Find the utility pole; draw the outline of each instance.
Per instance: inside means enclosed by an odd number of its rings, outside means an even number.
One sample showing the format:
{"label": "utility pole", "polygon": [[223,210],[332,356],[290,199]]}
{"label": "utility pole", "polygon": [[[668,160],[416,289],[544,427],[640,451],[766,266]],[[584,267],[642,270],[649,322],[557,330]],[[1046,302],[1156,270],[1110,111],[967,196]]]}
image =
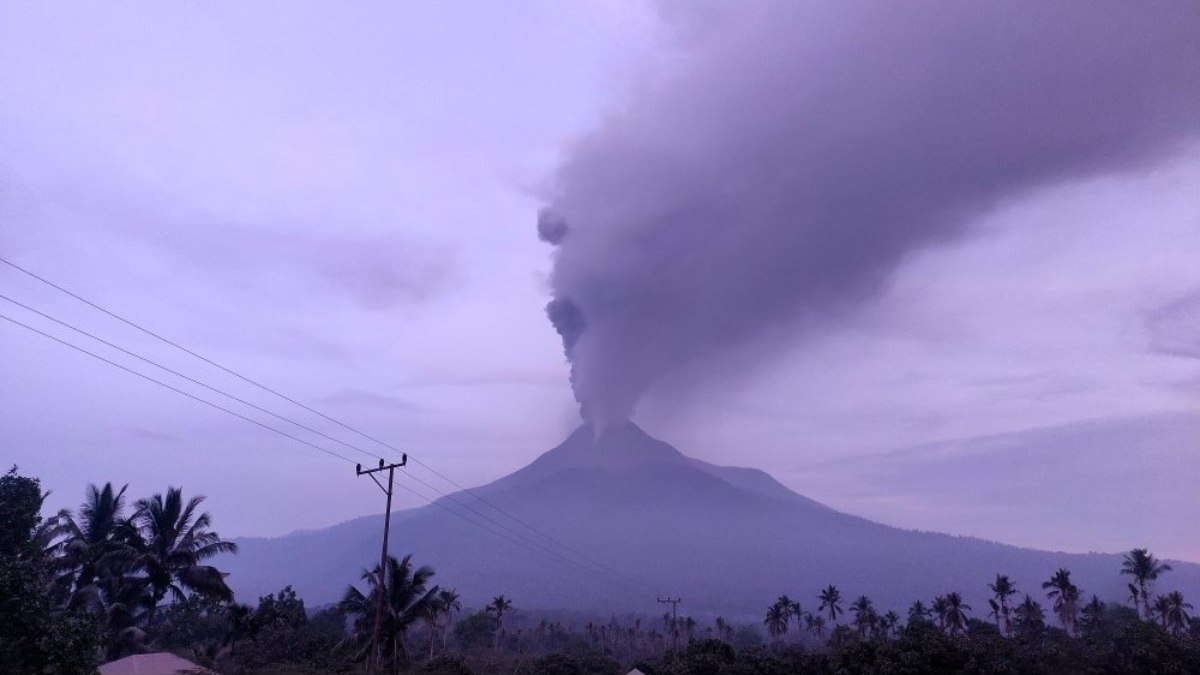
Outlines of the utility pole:
{"label": "utility pole", "polygon": [[[390,524],[395,469],[407,465],[407,455],[403,454],[400,462],[386,465],[381,457],[377,468],[363,470],[361,463],[356,466],[356,476],[367,475],[386,495],[385,519],[377,589],[378,596],[370,652],[368,658],[368,673],[375,675],[379,672],[379,639],[386,593],[386,572],[389,542]],[[382,472],[386,470],[388,475],[386,489],[373,474]]]}
{"label": "utility pole", "polygon": [[672,651],[677,652],[678,625],[677,618],[677,606],[681,601],[680,597],[672,598],[669,596],[665,599],[661,598],[657,598],[657,602],[665,604],[671,604],[672,623],[671,627],[672,637]]}

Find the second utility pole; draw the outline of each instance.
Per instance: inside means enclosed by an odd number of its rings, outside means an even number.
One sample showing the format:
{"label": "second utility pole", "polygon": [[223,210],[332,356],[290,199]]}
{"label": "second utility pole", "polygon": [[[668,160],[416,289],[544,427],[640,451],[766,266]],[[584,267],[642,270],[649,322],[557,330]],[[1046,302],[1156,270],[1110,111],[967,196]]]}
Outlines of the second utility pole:
{"label": "second utility pole", "polygon": [[678,625],[676,612],[677,606],[681,601],[679,597],[673,598],[669,596],[665,599],[661,598],[657,598],[658,603],[671,604],[672,608],[672,619],[671,623],[672,637],[672,651],[677,652]]}
{"label": "second utility pole", "polygon": [[[384,460],[380,458],[378,468],[363,470],[361,463],[356,466],[356,475],[368,475],[386,494],[385,520],[380,564],[376,590],[378,595],[370,652],[368,659],[368,670],[372,675],[376,675],[379,671],[379,639],[386,594],[386,579],[390,523],[395,468],[406,466],[407,460],[407,455],[403,453],[401,462],[385,465]],[[372,474],[384,471],[388,471],[388,479],[386,489]]]}

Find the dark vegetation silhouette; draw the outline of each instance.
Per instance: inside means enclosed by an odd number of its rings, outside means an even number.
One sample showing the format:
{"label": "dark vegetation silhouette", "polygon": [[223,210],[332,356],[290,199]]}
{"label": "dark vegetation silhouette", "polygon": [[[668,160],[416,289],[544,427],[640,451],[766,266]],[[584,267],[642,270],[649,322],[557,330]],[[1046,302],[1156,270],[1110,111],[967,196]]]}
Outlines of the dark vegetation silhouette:
{"label": "dark vegetation silhouette", "polygon": [[1153,585],[1171,568],[1142,548],[1131,551],[1115,574],[1132,576],[1128,606],[1104,602],[1094,593],[1088,602],[1066,568],[1057,569],[1041,585],[1054,622],[1041,603],[1003,574],[981,584],[992,591],[987,619],[975,616],[958,589],[911,603],[904,617],[862,593],[844,607],[842,592],[834,583],[812,593],[810,606],[784,593],[768,605],[762,621],[688,616],[612,615],[523,610],[517,600],[501,593],[481,608],[466,607],[455,590],[432,584],[436,572],[406,556],[362,572],[363,586],[349,586],[340,602],[311,609],[290,585],[259,598],[256,606],[236,602],[221,571],[205,562],[217,553],[237,550],[211,529],[211,516],[199,510],[203,497],[186,498],[178,487],[129,504],[123,488],[90,486],[80,510],[41,517],[44,496],[36,479],[19,475],[15,468],[0,478],[0,673],[92,675],[99,662],[142,651],[172,651],[220,674],[306,675],[363,672],[382,578],[385,611],[381,631],[381,662],[384,672],[464,675],[505,672],[520,675],[620,675],[635,667],[647,675],[942,673],[1194,673],[1200,671],[1200,620],[1179,590],[1156,594]]}

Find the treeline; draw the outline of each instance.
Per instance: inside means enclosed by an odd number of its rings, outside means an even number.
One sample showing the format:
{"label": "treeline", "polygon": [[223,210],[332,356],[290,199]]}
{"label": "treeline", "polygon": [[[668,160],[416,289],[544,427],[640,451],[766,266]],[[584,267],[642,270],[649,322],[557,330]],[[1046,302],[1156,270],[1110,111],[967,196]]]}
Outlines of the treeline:
{"label": "treeline", "polygon": [[358,585],[349,585],[340,602],[313,610],[289,586],[250,605],[236,602],[221,571],[209,564],[211,556],[237,549],[211,529],[211,517],[198,509],[204,498],[185,499],[180,489],[129,501],[123,488],[90,486],[81,508],[41,518],[43,496],[38,480],[18,475],[15,468],[0,478],[0,674],[93,675],[99,663],[137,652],[170,651],[223,675],[290,675],[363,672],[370,657],[376,607],[383,596],[378,657],[383,672],[467,675],[507,672],[516,675],[623,675],[634,667],[649,675],[940,673],[1200,673],[1200,624],[1180,592],[1155,594],[1153,585],[1170,568],[1142,548],[1129,552],[1118,571],[1129,579],[1129,606],[1104,603],[1093,595],[1087,603],[1065,569],[1056,571],[1033,593],[1021,593],[1007,576],[997,575],[982,619],[957,591],[912,604],[905,615],[878,611],[868,596],[845,600],[834,584],[815,594],[809,610],[785,594],[770,604],[761,622],[702,621],[688,616],[582,618],[578,615],[525,612],[501,594],[482,608],[465,608],[455,590],[436,583],[436,571],[405,556],[363,571]]}
{"label": "treeline", "polygon": [[[1134,615],[1141,609],[1147,621],[1157,623],[1163,631],[1182,636],[1200,632],[1200,623],[1188,613],[1193,607],[1178,590],[1152,597],[1152,584],[1164,573],[1171,571],[1171,566],[1158,560],[1146,549],[1134,549],[1125,555],[1119,573],[1131,577],[1127,587]],[[807,631],[823,641],[827,623],[837,626],[838,618],[846,614],[841,593],[835,585],[829,585],[818,594],[815,612],[805,611],[800,603],[783,594],[768,607],[763,623],[773,639],[781,640],[793,626],[797,632]],[[988,599],[989,615],[1002,635],[1030,637],[1044,632],[1047,612],[1028,592],[1020,602],[1013,603],[1019,591],[1008,575],[997,574],[994,582],[987,585],[993,596]],[[1082,603],[1083,591],[1071,581],[1071,571],[1061,568],[1040,585],[1057,620],[1069,635],[1078,635],[1081,629],[1096,625],[1104,617],[1105,605],[1094,593],[1087,604]],[[922,620],[936,624],[937,628],[952,636],[966,633],[972,607],[966,603],[958,591],[935,597],[929,605],[918,599],[908,608],[908,621]],[[888,638],[897,636],[902,618],[892,610],[880,615],[869,597],[862,595],[849,604],[848,623],[860,637]]]}
{"label": "treeline", "polygon": [[149,649],[161,632],[163,608],[186,600],[190,592],[214,602],[231,603],[234,597],[221,572],[204,561],[218,554],[236,552],[236,546],[210,530],[211,517],[198,509],[204,497],[185,498],[177,487],[127,504],[124,488],[89,486],[87,497],[77,514],[64,510],[44,520],[40,513],[45,498],[37,479],[20,476],[15,467],[0,478],[0,673],[54,673],[91,675],[97,663]]}

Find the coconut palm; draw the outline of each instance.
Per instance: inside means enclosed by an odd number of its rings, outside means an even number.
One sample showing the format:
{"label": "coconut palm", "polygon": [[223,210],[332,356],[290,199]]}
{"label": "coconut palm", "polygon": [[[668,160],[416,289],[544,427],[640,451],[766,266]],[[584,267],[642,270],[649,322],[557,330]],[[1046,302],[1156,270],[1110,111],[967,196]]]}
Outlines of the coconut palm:
{"label": "coconut palm", "polygon": [[731,638],[732,629],[723,617],[718,615],[715,619],[715,626],[718,639],[727,642],[729,642]]}
{"label": "coconut palm", "polygon": [[695,629],[697,625],[696,619],[689,615],[683,621],[685,632],[689,644],[693,641]]}
{"label": "coconut palm", "polygon": [[1137,609],[1140,601],[1140,592],[1138,586],[1134,583],[1130,583],[1126,585],[1129,592],[1128,601],[1134,605],[1135,613],[1137,613]]}
{"label": "coconut palm", "polygon": [[777,602],[768,607],[763,623],[766,625],[769,635],[775,640],[779,640],[788,631],[788,611],[784,606]]}
{"label": "coconut palm", "polygon": [[[51,576],[48,592],[55,605],[62,605],[66,603],[70,593],[74,575],[74,565],[67,560],[63,552],[70,534],[68,522],[71,516],[70,509],[61,509],[60,511],[44,519],[31,533],[30,544],[35,551],[39,551],[41,560],[46,570]],[[49,496],[48,492],[41,495],[42,502]]]}
{"label": "coconut palm", "polygon": [[908,618],[910,622],[917,621],[928,621],[932,612],[921,600],[918,600],[913,602],[908,611]]}
{"label": "coconut palm", "polygon": [[1152,612],[1149,618],[1157,618],[1163,630],[1167,630],[1167,616],[1170,606],[1168,598],[1164,595],[1160,595],[1156,597],[1151,605]]}
{"label": "coconut palm", "polygon": [[447,645],[447,638],[454,613],[461,611],[461,605],[459,593],[453,589],[440,589],[436,597],[437,604],[441,610],[441,615],[443,619],[443,623],[440,628],[442,636],[443,650],[445,650]]}
{"label": "coconut palm", "polygon": [[176,600],[186,599],[185,589],[206,598],[233,601],[233,593],[224,580],[225,575],[216,568],[200,563],[220,553],[237,553],[236,543],[223,541],[218,534],[209,530],[211,519],[208,513],[196,511],[205,498],[201,496],[193,497],[185,503],[180,488],[169,488],[165,496],[161,494],[137,501],[131,521],[138,529],[128,534],[128,548],[109,554],[114,558],[126,563],[128,568],[144,573],[150,593],[146,623],[149,628],[153,626],[156,609],[168,593]]}
{"label": "coconut palm", "polygon": [[1023,600],[1014,610],[1014,619],[1013,624],[1015,633],[1027,638],[1039,635],[1044,627],[1045,613],[1040,604],[1034,600],[1030,595],[1026,594]]}
{"label": "coconut palm", "polygon": [[878,616],[871,601],[867,596],[863,595],[857,598],[851,605],[851,609],[854,613],[854,623],[862,637],[866,637],[869,631],[873,631],[878,623]]}
{"label": "coconut palm", "polygon": [[381,592],[379,580],[383,579],[383,611],[379,627],[380,645],[379,663],[390,660],[393,670],[398,671],[409,664],[409,656],[405,640],[409,627],[428,614],[428,607],[434,602],[440,590],[438,586],[428,587],[428,583],[435,573],[431,567],[425,566],[414,569],[410,554],[399,561],[393,556],[387,557],[386,575],[378,564],[372,571],[364,571],[361,578],[367,582],[368,590],[365,594],[353,585],[348,588],[338,606],[348,615],[355,617],[350,635],[343,641],[342,646],[354,650],[354,659],[360,661],[369,655],[377,610]]}
{"label": "coconut palm", "polygon": [[944,598],[945,605],[942,611],[941,618],[944,629],[948,629],[949,634],[953,636],[965,631],[967,624],[966,611],[971,609],[970,605],[965,604],[959,592],[950,592]]}
{"label": "coconut palm", "polygon": [[1170,565],[1159,561],[1144,548],[1135,548],[1125,555],[1121,568],[1121,574],[1133,576],[1134,580],[1130,590],[1136,586],[1137,592],[1133,597],[1135,610],[1138,609],[1138,600],[1140,599],[1146,617],[1150,618],[1149,583],[1157,579],[1159,575],[1172,569]]}
{"label": "coconut palm", "polygon": [[894,610],[888,610],[880,619],[880,627],[884,637],[894,637],[898,634],[900,625],[900,617]]}
{"label": "coconut palm", "polygon": [[494,597],[490,604],[485,607],[485,611],[496,616],[497,621],[496,644],[496,648],[499,649],[500,641],[503,630],[503,616],[512,606],[512,601],[503,595],[499,595]]}
{"label": "coconut palm", "polygon": [[936,596],[931,605],[931,614],[936,620],[938,628],[944,631],[946,630],[946,617],[948,609],[948,602],[946,596]]}
{"label": "coconut palm", "polygon": [[1078,602],[1081,594],[1080,589],[1070,581],[1070,572],[1064,568],[1060,568],[1048,581],[1042,583],[1042,588],[1047,589],[1047,597],[1053,601],[1053,608],[1064,628],[1071,634],[1075,631],[1078,613]]}
{"label": "coconut palm", "polygon": [[993,614],[996,618],[997,626],[1005,634],[1011,634],[1011,624],[1010,609],[1008,599],[1018,593],[1014,584],[1007,575],[996,574],[996,581],[988,586],[993,593],[993,599],[988,602],[992,606]]}
{"label": "coconut palm", "polygon": [[492,601],[485,608],[487,612],[495,614],[498,621],[502,622],[504,613],[508,611],[512,608],[512,601],[503,595],[499,595],[494,597]]}
{"label": "coconut palm", "polygon": [[819,612],[827,611],[831,623],[836,625],[838,614],[844,613],[840,603],[840,591],[832,584],[821,591],[818,597],[820,601]]}
{"label": "coconut palm", "polygon": [[126,485],[116,490],[110,482],[100,488],[89,484],[84,503],[80,506],[78,519],[67,511],[60,521],[61,540],[56,546],[58,557],[57,565],[63,573],[59,578],[60,586],[71,595],[69,603],[75,606],[98,607],[100,587],[92,588],[98,583],[108,594],[116,593],[111,583],[117,575],[115,560],[123,556],[126,560],[132,552],[130,542],[136,539],[136,526],[124,515]]}
{"label": "coconut palm", "polygon": [[46,550],[53,556],[51,566],[55,573],[51,594],[57,602],[71,609],[86,610],[96,616],[100,631],[105,637],[107,658],[114,659],[142,650],[148,637],[142,627],[150,617],[146,610],[154,602],[148,580],[131,564],[138,554],[132,544],[139,540],[136,525],[125,513],[125,485],[118,489],[109,482],[101,488],[90,484],[77,516],[65,510],[55,516],[53,524],[43,533]]}
{"label": "coconut palm", "polygon": [[805,620],[808,631],[822,640],[824,639],[824,633],[825,621],[823,617],[819,615],[814,615],[810,613],[805,615]]}
{"label": "coconut palm", "polygon": [[1105,608],[1104,603],[1094,594],[1092,598],[1081,610],[1081,615],[1080,624],[1086,628],[1093,628],[1102,624]]}
{"label": "coconut palm", "polygon": [[790,620],[793,615],[793,602],[788,595],[785,594],[778,597],[775,604],[781,608],[785,621],[790,624]]}
{"label": "coconut palm", "polygon": [[[1162,618],[1164,628],[1176,634],[1183,632],[1189,627],[1190,619],[1186,610],[1193,609],[1192,605],[1184,601],[1182,593],[1178,591],[1174,591],[1164,596],[1158,596],[1155,605]],[[1158,600],[1162,601],[1160,607]]]}

